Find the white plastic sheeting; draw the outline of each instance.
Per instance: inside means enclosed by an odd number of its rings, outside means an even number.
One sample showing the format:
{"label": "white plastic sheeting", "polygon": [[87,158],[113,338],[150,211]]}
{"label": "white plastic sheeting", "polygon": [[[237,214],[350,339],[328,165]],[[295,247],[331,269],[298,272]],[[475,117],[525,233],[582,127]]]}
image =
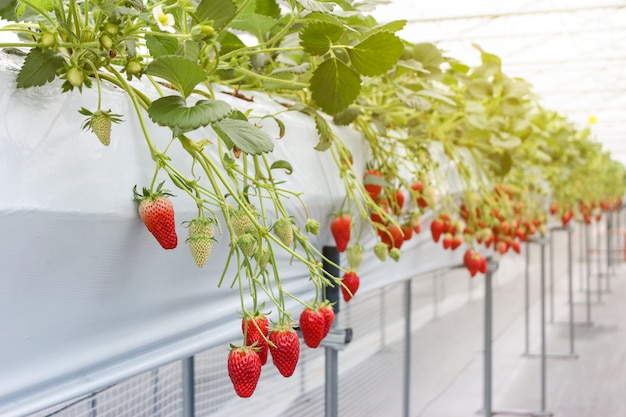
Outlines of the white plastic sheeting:
{"label": "white plastic sheeting", "polygon": [[[196,216],[195,203],[183,195],[174,199],[179,238],[178,249],[163,251],[139,219],[132,196],[133,186],[149,185],[155,168],[129,100],[120,91],[106,90],[102,107],[126,115],[123,125],[114,125],[111,145],[105,149],[90,132],[79,129],[84,118],[77,111],[80,107],[95,108],[96,90],[61,94],[59,83],[25,90],[15,89],[17,61],[0,52],[0,275],[0,416],[15,416],[30,413],[193,353],[240,338],[238,290],[230,290],[228,277],[222,288],[216,288],[227,250],[228,237],[220,237],[208,266],[198,270],[184,242],[187,230],[180,223]],[[310,216],[323,223],[321,236],[310,238],[316,247],[333,244],[327,220],[343,199],[342,184],[330,154],[313,151],[318,135],[309,117],[292,111],[280,116],[287,128],[286,137],[277,141],[273,158],[290,160],[295,169],[293,175],[285,176],[286,188],[301,191]],[[363,292],[439,268],[460,263],[461,250],[453,253],[435,249],[427,230],[402,247],[405,253],[400,263],[367,257],[360,270]],[[278,261],[283,283],[290,291],[306,300],[314,297],[306,269],[283,258]],[[223,94],[219,98],[244,111],[252,107],[255,115],[269,114],[284,109],[265,95],[254,93],[254,104]],[[362,171],[369,151],[355,131],[337,128],[353,152],[356,166]],[[164,147],[170,137],[168,130],[149,124],[149,129],[158,146]],[[303,210],[294,200],[288,208],[300,226],[305,222]],[[185,163],[186,154],[174,145],[169,153],[175,164]],[[268,119],[263,128],[277,138],[278,127]],[[374,244],[373,233],[365,243],[370,247]],[[146,93],[156,98],[156,93],[146,86]]]}

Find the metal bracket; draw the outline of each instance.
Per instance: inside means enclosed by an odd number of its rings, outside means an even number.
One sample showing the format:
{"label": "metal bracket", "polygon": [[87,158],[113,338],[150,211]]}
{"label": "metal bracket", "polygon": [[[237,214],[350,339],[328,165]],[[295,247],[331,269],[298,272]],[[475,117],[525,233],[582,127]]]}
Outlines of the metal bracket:
{"label": "metal bracket", "polygon": [[350,328],[332,328],[329,332],[327,336],[321,342],[320,346],[327,347],[331,348],[335,350],[340,351],[344,350],[347,346],[352,340],[353,336],[353,329],[349,327]]}

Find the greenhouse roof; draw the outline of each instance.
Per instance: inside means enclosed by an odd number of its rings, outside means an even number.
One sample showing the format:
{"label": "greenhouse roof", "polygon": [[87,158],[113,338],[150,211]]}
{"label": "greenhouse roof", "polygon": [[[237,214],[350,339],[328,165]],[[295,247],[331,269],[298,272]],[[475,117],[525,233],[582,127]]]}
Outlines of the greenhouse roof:
{"label": "greenhouse roof", "polygon": [[452,57],[472,65],[480,62],[480,54],[471,44],[477,44],[484,50],[502,57],[503,71],[509,76],[523,78],[532,84],[541,104],[547,109],[557,111],[580,127],[590,126],[593,134],[612,155],[614,159],[626,163],[626,143],[623,132],[626,126],[626,1],[614,0],[565,0],[504,2],[489,0],[462,1],[458,0],[442,0],[416,3],[412,0],[391,0],[388,4],[377,7],[373,14],[380,23],[405,18],[408,22],[399,36],[411,42],[434,42]]}

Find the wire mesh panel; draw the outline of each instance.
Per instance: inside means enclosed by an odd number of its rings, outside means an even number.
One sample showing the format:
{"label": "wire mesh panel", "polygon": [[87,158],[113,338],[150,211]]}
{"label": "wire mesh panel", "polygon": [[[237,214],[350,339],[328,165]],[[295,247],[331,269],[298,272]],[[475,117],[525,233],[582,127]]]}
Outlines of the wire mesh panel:
{"label": "wire mesh panel", "polygon": [[104,388],[90,395],[74,400],[35,414],[31,417],[50,417],[54,416],[63,417],[177,417],[182,416],[182,406],[181,373],[180,362],[175,362],[142,374],[110,387]]}

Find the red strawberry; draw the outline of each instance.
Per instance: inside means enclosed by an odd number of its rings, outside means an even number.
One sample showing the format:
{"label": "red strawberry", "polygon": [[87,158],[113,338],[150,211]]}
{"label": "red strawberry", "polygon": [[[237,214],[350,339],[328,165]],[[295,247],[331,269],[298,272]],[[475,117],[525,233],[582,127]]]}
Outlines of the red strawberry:
{"label": "red strawberry", "polygon": [[442,233],[443,233],[444,229],[444,223],[442,219],[434,219],[431,224],[431,232],[434,242],[438,242]]}
{"label": "red strawberry", "polygon": [[350,239],[352,218],[349,214],[342,214],[335,217],[332,221],[330,225],[331,232],[335,240],[336,245],[338,252],[344,252],[348,245]]}
{"label": "red strawberry", "polygon": [[443,238],[442,242],[444,250],[445,249],[450,249],[452,245],[452,241],[453,237],[451,233],[446,233]]}
{"label": "red strawberry", "polygon": [[373,178],[373,177],[377,177],[382,178],[382,174],[376,170],[370,170],[365,173],[364,179],[364,183],[365,183],[364,187],[372,199],[376,199],[382,190],[382,186],[374,183],[367,182]]}
{"label": "red strawberry", "polygon": [[256,312],[254,316],[251,318],[246,317],[242,318],[242,330],[246,335],[247,346],[250,346],[255,348],[261,360],[261,365],[266,365],[269,347],[266,339],[268,334],[268,327],[269,323],[267,318],[264,314]]}
{"label": "red strawberry", "polygon": [[406,223],[402,225],[401,230],[402,228],[403,238],[406,242],[407,241],[411,239],[413,234],[413,229],[409,223]]}
{"label": "red strawberry", "polygon": [[451,247],[451,249],[454,250],[458,248],[463,242],[463,237],[457,235],[452,238]]}
{"label": "red strawberry", "polygon": [[325,320],[324,333],[324,338],[327,335],[332,327],[332,324],[334,320],[335,315],[334,310],[332,306],[329,302],[325,302],[319,307],[318,311],[323,315]]}
{"label": "red strawberry", "polygon": [[386,229],[379,230],[379,234],[381,241],[387,245],[389,249],[395,248],[399,249],[402,245],[404,241],[404,238],[402,230],[399,226],[395,225],[391,225]]}
{"label": "red strawberry", "polygon": [[311,348],[317,348],[326,334],[324,334],[326,322],[325,318],[319,311],[307,307],[302,312],[299,319],[300,328],[305,344]]}
{"label": "red strawberry", "polygon": [[138,211],[141,218],[146,227],[153,235],[164,249],[174,249],[177,245],[177,239],[173,205],[168,196],[173,196],[168,191],[160,189],[163,184],[161,182],[154,193],[143,187],[143,194],[138,193],[135,186],[133,190],[135,200],[139,202]]}
{"label": "red strawberry", "polygon": [[261,373],[261,362],[259,357],[251,347],[233,347],[228,358],[228,373],[237,395],[243,398],[247,398],[251,396],[255,390]]}
{"label": "red strawberry", "polygon": [[496,249],[501,255],[505,254],[508,250],[509,246],[507,242],[505,241],[499,241],[496,245]]}
{"label": "red strawberry", "polygon": [[269,347],[273,363],[281,374],[285,377],[290,377],[294,373],[300,354],[300,345],[297,333],[288,324],[281,324],[269,331],[269,339],[272,344]]}
{"label": "red strawberry", "polygon": [[341,288],[344,300],[347,302],[350,301],[357,291],[360,283],[360,279],[356,272],[352,271],[349,271],[343,275],[342,280],[342,284],[343,284]]}
{"label": "red strawberry", "polygon": [[510,245],[513,250],[518,254],[522,253],[521,252],[521,249],[520,242],[516,240],[513,240]]}
{"label": "red strawberry", "polygon": [[393,211],[396,216],[400,216],[405,201],[405,197],[404,193],[400,190],[397,190],[395,196],[395,203],[393,206]]}
{"label": "red strawberry", "polygon": [[555,215],[557,213],[558,209],[558,203],[554,202],[552,202],[549,209],[550,213],[550,214]]}
{"label": "red strawberry", "polygon": [[479,272],[483,273],[484,275],[487,271],[487,263],[486,259],[482,254],[478,254],[478,260]]}

